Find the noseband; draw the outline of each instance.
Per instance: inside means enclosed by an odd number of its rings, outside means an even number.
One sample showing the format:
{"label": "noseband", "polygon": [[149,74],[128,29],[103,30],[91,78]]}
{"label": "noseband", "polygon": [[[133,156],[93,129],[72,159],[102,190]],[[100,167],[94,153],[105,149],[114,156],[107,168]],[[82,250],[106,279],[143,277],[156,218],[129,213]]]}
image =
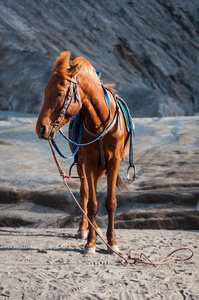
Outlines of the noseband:
{"label": "noseband", "polygon": [[56,121],[54,123],[50,123],[52,124],[50,125],[59,130],[60,130],[60,124],[63,119],[65,116],[69,108],[74,97],[75,96],[79,103],[81,110],[82,104],[79,95],[77,87],[78,85],[78,80],[76,75],[74,79],[67,76],[67,77],[63,79],[66,79],[71,82],[70,85],[68,95],[65,99],[63,107],[61,110],[60,114]]}

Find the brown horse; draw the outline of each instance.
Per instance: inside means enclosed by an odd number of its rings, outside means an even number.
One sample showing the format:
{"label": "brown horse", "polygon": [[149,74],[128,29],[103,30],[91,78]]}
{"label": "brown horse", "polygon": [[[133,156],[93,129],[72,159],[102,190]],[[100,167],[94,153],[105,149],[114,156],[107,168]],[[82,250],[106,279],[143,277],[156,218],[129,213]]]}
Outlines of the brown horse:
{"label": "brown horse", "polygon": [[[104,167],[102,166],[100,149],[97,141],[89,145],[80,147],[78,153],[78,161],[82,167],[83,177],[81,181],[80,193],[84,210],[95,227],[98,228],[96,224],[95,219],[98,209],[98,204],[96,194],[99,181],[103,174],[107,173],[107,183],[108,189],[105,203],[108,215],[108,221],[107,238],[108,242],[114,249],[118,249],[114,227],[114,215],[117,204],[115,189],[118,178],[120,163],[129,153],[129,134],[126,129],[124,117],[121,109],[118,109],[117,104],[111,91],[111,85],[106,85],[107,91],[110,101],[110,111],[106,100],[102,83],[97,74],[95,69],[85,58],[81,57],[74,59],[69,65],[70,55],[69,51],[62,53],[56,60],[53,69],[54,73],[45,89],[45,100],[36,125],[36,131],[39,138],[47,140],[53,139],[57,131],[71,120],[80,110],[84,116],[84,125],[81,142],[83,144],[90,142],[95,138],[92,136],[98,136],[108,127],[101,138],[103,147]],[[96,233],[90,225],[83,214],[78,229],[80,236],[84,237],[84,233],[88,231],[87,243],[85,246],[85,252],[94,252],[96,247]],[[81,107],[77,97],[73,97],[70,103],[67,107],[67,112],[59,119],[63,106],[66,105],[66,99],[68,99],[71,82],[76,82],[75,78],[76,74],[78,79],[78,93],[81,100]],[[80,168],[76,168],[80,176]],[[71,129],[68,136],[71,137]]]}

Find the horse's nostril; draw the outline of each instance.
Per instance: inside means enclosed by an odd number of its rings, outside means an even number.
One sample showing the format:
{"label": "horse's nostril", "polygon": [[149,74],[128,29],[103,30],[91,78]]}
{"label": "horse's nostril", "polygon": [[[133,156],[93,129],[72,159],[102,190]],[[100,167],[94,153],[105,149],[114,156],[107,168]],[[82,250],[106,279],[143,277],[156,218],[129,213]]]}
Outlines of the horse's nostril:
{"label": "horse's nostril", "polygon": [[44,125],[40,127],[40,134],[43,136],[45,134],[46,130],[46,126]]}

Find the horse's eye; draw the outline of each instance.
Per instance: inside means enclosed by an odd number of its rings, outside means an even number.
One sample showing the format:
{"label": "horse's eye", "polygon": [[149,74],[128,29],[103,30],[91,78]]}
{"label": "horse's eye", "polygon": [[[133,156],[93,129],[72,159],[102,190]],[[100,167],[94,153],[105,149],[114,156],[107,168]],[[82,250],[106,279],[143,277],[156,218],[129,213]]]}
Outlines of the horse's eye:
{"label": "horse's eye", "polygon": [[65,92],[59,92],[57,96],[59,97],[65,94],[63,93]]}

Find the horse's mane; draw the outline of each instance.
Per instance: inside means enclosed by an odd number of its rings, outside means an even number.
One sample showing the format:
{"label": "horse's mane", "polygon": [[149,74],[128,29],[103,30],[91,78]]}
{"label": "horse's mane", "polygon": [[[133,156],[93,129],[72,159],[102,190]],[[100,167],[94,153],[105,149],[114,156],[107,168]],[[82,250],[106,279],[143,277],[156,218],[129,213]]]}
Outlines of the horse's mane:
{"label": "horse's mane", "polygon": [[82,62],[82,67],[81,71],[83,71],[91,76],[97,83],[102,84],[102,82],[99,78],[99,77],[96,72],[96,70],[92,65],[86,58],[82,57],[78,57],[74,59],[71,63],[71,67],[79,63],[80,62]]}
{"label": "horse's mane", "polygon": [[81,71],[83,71],[91,76],[97,83],[102,84],[102,82],[96,72],[96,70],[88,60],[83,57],[79,57],[75,58],[70,64],[70,60],[71,52],[69,51],[64,51],[66,52],[62,52],[60,56],[57,58],[55,62],[52,70],[64,78],[65,78],[65,75],[70,75],[70,68],[74,67],[81,64]]}

